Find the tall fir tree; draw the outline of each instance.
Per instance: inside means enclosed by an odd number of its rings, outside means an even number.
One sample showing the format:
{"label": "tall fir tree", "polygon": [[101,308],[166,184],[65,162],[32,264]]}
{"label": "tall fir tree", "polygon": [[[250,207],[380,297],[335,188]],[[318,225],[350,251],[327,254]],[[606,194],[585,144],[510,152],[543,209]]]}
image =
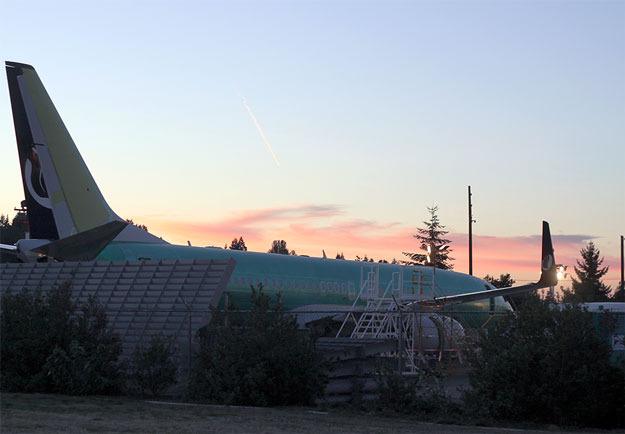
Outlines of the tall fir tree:
{"label": "tall fir tree", "polygon": [[438,215],[438,206],[427,207],[430,217],[429,221],[423,221],[425,227],[417,228],[417,233],[412,236],[417,239],[420,248],[424,253],[401,252],[410,259],[401,262],[408,264],[428,264],[427,257],[428,246],[432,249],[429,264],[442,269],[453,269],[453,258],[449,256],[452,251],[450,247],[451,240],[443,238],[450,232],[444,229],[447,227],[441,224]]}
{"label": "tall fir tree", "polygon": [[584,303],[589,302],[593,302],[608,301],[611,288],[601,281],[602,277],[606,275],[609,269],[609,266],[602,267],[604,258],[600,256],[600,252],[593,242],[589,242],[580,252],[581,260],[576,260],[577,264],[574,269],[577,278],[572,277],[572,291],[569,293],[565,293],[564,301]]}

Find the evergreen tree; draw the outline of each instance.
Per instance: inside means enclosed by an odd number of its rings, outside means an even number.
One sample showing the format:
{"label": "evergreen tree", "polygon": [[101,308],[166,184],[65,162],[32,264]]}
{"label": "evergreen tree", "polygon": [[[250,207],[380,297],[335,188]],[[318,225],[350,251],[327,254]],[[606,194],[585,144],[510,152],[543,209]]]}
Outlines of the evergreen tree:
{"label": "evergreen tree", "polygon": [[214,311],[210,321],[207,326],[200,329],[196,336],[199,348],[196,352],[189,390],[192,399],[230,405],[278,406],[311,404],[324,391],[325,375],[325,365],[315,347],[314,337],[310,332],[299,329],[295,319],[284,312],[280,294],[273,300],[263,291],[263,287],[260,283],[257,288],[252,286],[250,312],[245,314]]}
{"label": "evergreen tree", "polygon": [[26,214],[22,212],[18,212],[11,221],[8,215],[0,214],[0,243],[7,244],[13,244],[19,240],[25,238],[25,235],[28,230],[28,220]]}
{"label": "evergreen tree", "polygon": [[236,236],[232,241],[230,245],[229,249],[234,250],[247,251],[247,248],[245,243],[242,237],[241,237],[237,240]]}
{"label": "evergreen tree", "polygon": [[103,307],[90,297],[86,303],[78,304],[71,299],[70,283],[65,283],[43,294],[40,290],[32,291],[25,288],[20,293],[4,292],[0,299],[0,328],[2,335],[0,342],[0,362],[1,366],[0,387],[1,391],[57,393],[77,395],[117,393],[123,385],[123,365],[118,361],[122,348],[119,338],[108,326],[108,320]]}
{"label": "evergreen tree", "polygon": [[135,223],[134,222],[132,219],[126,219],[125,221],[130,224],[135,226],[147,232],[148,232],[148,229],[146,225]]}
{"label": "evergreen tree", "polygon": [[510,273],[502,274],[498,277],[500,278],[495,278],[495,277],[487,274],[484,278],[484,280],[490,283],[496,288],[505,288],[513,286],[515,282]]}
{"label": "evergreen tree", "polygon": [[603,283],[600,279],[608,273],[609,266],[602,267],[604,258],[600,256],[600,251],[596,247],[593,242],[589,242],[587,246],[580,250],[581,260],[576,260],[577,264],[574,268],[577,278],[572,277],[572,291],[564,294],[564,302],[576,302],[580,303],[593,302],[608,301],[611,288]]}
{"label": "evergreen tree", "polygon": [[136,347],[130,362],[129,377],[131,384],[137,388],[143,396],[150,394],[155,397],[159,396],[163,392],[176,383],[177,375],[177,369],[175,349],[171,339],[161,334],[157,334],[152,336],[147,345],[140,344]]}
{"label": "evergreen tree", "polygon": [[[18,212],[11,221],[8,215],[0,214],[0,243],[5,244],[15,244],[18,240],[26,238],[26,232],[28,232],[28,219],[26,213],[22,212]],[[11,252],[7,252],[6,250],[0,250],[0,262],[20,262],[17,256]]]}
{"label": "evergreen tree", "polygon": [[401,252],[406,256],[411,259],[403,261],[406,264],[428,264],[427,257],[427,252],[429,246],[432,251],[430,258],[430,264],[442,269],[453,269],[453,258],[449,256],[452,250],[449,247],[451,240],[443,238],[449,232],[445,230],[445,226],[440,224],[439,218],[437,214],[439,208],[435,206],[427,208],[430,215],[430,220],[422,222],[426,227],[417,228],[417,232],[413,237],[417,239],[420,249],[426,253],[421,253]]}
{"label": "evergreen tree", "polygon": [[612,301],[617,302],[625,302],[625,287],[619,285],[619,290],[615,291],[612,297]]}
{"label": "evergreen tree", "polygon": [[364,257],[356,256],[355,261],[366,262],[375,262],[373,258],[368,258],[368,257],[365,253]]}
{"label": "evergreen tree", "polygon": [[592,314],[578,307],[568,306],[554,309],[550,303],[534,297],[528,299],[516,313],[499,317],[486,328],[481,328],[467,350],[467,357],[471,387],[465,396],[465,404],[479,415],[499,420],[512,420],[574,426],[622,427],[624,421],[623,410],[625,403],[625,380],[622,370],[610,363],[611,349],[605,340],[599,336],[593,322]]}
{"label": "evergreen tree", "polygon": [[285,240],[274,240],[271,247],[268,252],[269,253],[274,253],[278,254],[291,255],[295,256],[296,252],[293,250],[289,251],[287,244]]}
{"label": "evergreen tree", "polygon": [[337,255],[336,256],[335,260],[336,259],[343,260],[345,259],[343,252],[335,254]]}
{"label": "evergreen tree", "polygon": [[[529,300],[538,299],[537,291],[531,291],[514,295],[504,296],[504,299],[516,310],[522,307],[522,305]],[[487,274],[483,279],[488,282],[496,288],[505,288],[513,286],[516,282],[512,277],[510,273],[503,273],[497,278]]]}
{"label": "evergreen tree", "polygon": [[23,239],[25,236],[26,232],[29,232],[29,222],[28,217],[26,212],[22,211],[18,211],[13,218],[11,225],[18,231],[20,235],[24,234]]}

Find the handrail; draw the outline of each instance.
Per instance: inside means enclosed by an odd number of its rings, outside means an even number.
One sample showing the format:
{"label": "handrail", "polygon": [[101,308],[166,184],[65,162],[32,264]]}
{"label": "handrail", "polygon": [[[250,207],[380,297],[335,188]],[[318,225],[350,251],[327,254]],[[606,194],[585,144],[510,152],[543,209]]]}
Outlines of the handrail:
{"label": "handrail", "polygon": [[[366,281],[362,282],[364,267],[362,267],[361,270],[361,287],[359,292],[357,296],[352,304],[350,311],[353,316],[353,313],[357,304],[361,297],[363,292],[367,286],[367,283],[371,281],[369,275]],[[340,335],[346,323],[349,318],[349,315],[347,315],[336,335],[336,337],[340,337]]]}

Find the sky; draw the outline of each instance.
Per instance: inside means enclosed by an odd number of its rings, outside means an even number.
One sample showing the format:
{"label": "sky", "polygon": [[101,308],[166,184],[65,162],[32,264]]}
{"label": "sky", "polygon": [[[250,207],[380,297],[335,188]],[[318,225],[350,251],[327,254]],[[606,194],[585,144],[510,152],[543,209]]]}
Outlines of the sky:
{"label": "sky", "polygon": [[[591,239],[599,246],[611,271],[608,283],[615,285],[618,277],[619,236],[625,232],[625,1],[465,1],[461,2],[347,1],[210,2],[176,1],[57,1],[4,2],[0,46],[1,58],[34,65],[112,209],[172,242],[220,246],[241,235],[251,250],[267,251],[273,239],[285,239],[299,254],[362,256],[391,259],[418,248],[411,236],[427,217],[427,206],[438,205],[441,222],[449,229],[457,271],[467,272],[467,184],[472,186],[475,219],[474,266],[476,275],[510,272],[519,280],[536,278],[539,265],[541,220],[550,220],[558,262],[573,265],[580,249]],[[0,213],[11,213],[23,197],[7,87],[0,85]]]}

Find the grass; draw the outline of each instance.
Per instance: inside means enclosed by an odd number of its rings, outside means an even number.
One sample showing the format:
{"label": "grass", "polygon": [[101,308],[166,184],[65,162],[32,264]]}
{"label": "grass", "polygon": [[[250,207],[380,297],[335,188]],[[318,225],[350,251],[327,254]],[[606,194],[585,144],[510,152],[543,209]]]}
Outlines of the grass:
{"label": "grass", "polygon": [[[336,410],[328,411],[302,407],[272,408],[242,407],[159,402],[120,397],[73,397],[61,395],[21,394],[3,393],[0,397],[0,433],[54,433],[58,432],[77,433],[102,432],[129,433],[269,433],[379,433],[383,432],[404,433],[481,433],[518,432],[523,430],[513,429],[453,426],[419,422],[407,417],[388,417]],[[550,431],[531,431],[537,433]]]}

